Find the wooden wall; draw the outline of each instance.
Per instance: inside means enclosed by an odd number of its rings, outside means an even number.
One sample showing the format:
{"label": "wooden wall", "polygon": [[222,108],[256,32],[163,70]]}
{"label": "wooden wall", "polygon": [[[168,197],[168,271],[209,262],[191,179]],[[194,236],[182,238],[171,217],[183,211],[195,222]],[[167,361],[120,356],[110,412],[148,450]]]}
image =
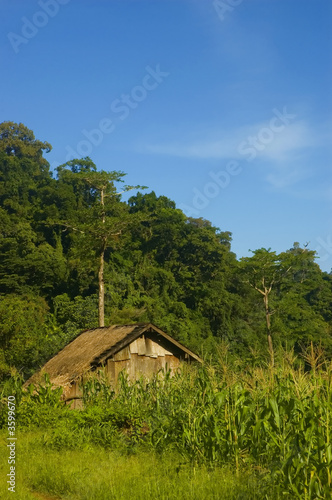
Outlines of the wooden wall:
{"label": "wooden wall", "polygon": [[128,346],[120,351],[111,358],[107,360],[107,371],[110,381],[116,383],[119,373],[124,369],[128,372],[129,379],[134,380],[142,376],[149,378],[162,369],[170,369],[174,371],[180,366],[180,360],[174,354],[148,336],[143,335]]}
{"label": "wooden wall", "polygon": [[[181,361],[179,357],[170,351],[160,342],[148,335],[142,335],[142,336],[120,351],[108,359],[105,366],[108,377],[113,386],[115,386],[120,372],[126,370],[130,380],[135,380],[143,376],[149,379],[161,369],[169,369],[174,373],[179,367]],[[82,402],[81,400],[82,394],[78,383],[74,383],[71,388],[66,398],[72,408],[78,409],[82,408]]]}
{"label": "wooden wall", "polygon": [[82,392],[79,386],[79,383],[74,382],[71,387],[67,395],[66,393],[66,398],[65,400],[67,404],[69,404],[72,409],[83,409]]}

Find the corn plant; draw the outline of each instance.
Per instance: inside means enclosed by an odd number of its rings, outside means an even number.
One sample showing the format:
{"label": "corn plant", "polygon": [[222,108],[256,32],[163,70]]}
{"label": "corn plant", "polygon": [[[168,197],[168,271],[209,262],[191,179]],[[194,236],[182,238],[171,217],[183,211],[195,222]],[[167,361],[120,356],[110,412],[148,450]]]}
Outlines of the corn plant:
{"label": "corn plant", "polygon": [[[69,435],[72,431],[81,447],[84,442],[113,447],[118,443],[130,450],[136,445],[149,447],[161,452],[174,449],[188,462],[196,466],[218,467],[223,465],[232,466],[237,473],[249,469],[258,475],[268,498],[269,487],[277,491],[280,498],[291,498],[309,500],[331,498],[332,440],[331,432],[332,398],[332,367],[327,364],[314,363],[314,369],[306,373],[301,367],[295,370],[293,361],[271,370],[252,366],[249,371],[237,372],[205,366],[197,369],[187,369],[172,375],[168,371],[158,374],[149,380],[141,379],[131,382],[125,373],[120,374],[117,387],[112,389],[102,373],[83,382],[84,409],[79,412],[61,410],[52,421],[54,432],[46,443],[58,447],[75,442]],[[47,403],[51,412],[60,411],[54,398],[59,397],[46,380],[44,387],[36,391],[32,388],[28,394],[22,397],[23,408],[24,398],[43,409]],[[32,410],[37,414],[35,405]]]}

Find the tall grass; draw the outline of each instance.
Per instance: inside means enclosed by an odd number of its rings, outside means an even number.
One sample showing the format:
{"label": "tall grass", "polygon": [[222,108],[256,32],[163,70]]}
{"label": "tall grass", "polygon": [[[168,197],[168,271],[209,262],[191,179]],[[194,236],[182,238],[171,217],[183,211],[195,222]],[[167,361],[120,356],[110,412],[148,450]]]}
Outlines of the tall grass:
{"label": "tall grass", "polygon": [[[183,462],[177,454],[173,453],[158,456],[152,451],[142,450],[138,453],[128,455],[92,445],[86,450],[57,450],[43,446],[43,437],[40,431],[28,434],[21,434],[20,459],[18,466],[17,486],[15,494],[7,492],[4,478],[6,467],[0,467],[0,483],[1,499],[34,500],[38,498],[73,500],[144,500],[148,499],[159,500],[189,500],[200,499],[255,500],[260,498],[259,484],[246,472],[239,479],[229,467],[210,469],[206,467],[193,468]],[[33,492],[38,492],[44,496],[34,496]],[[5,446],[0,445],[1,457]]]}

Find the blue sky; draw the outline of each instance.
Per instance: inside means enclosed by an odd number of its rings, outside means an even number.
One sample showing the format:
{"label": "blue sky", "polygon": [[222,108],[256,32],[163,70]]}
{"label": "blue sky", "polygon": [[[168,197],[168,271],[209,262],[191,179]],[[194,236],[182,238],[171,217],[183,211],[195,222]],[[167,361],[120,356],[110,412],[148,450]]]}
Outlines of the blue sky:
{"label": "blue sky", "polygon": [[240,257],[257,248],[269,247],[278,252],[288,249],[296,241],[318,251],[320,268],[330,272],[332,265],[332,192],[331,145],[332,57],[332,3],[328,0],[99,0],[2,0],[0,7],[2,24],[0,50],[2,73],[0,81],[0,121],[21,122],[33,130],[37,138],[52,143],[53,151],[46,156],[53,168],[74,156],[90,156],[100,169],[126,171],[128,183],[146,185],[158,194],[170,197],[189,215],[206,218],[222,230],[232,231],[233,237],[232,250]]}

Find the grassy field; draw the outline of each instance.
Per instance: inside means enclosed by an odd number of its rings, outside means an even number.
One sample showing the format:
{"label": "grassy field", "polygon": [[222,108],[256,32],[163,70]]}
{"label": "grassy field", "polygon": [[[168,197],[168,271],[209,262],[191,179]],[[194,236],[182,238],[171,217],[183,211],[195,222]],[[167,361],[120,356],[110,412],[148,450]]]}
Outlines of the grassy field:
{"label": "grassy field", "polygon": [[305,371],[291,356],[285,356],[282,362],[273,369],[260,367],[244,370],[232,369],[224,364],[185,371],[173,377],[167,373],[147,382],[143,380],[130,384],[125,376],[121,377],[116,392],[111,390],[102,373],[84,381],[84,410],[72,411],[62,403],[59,391],[55,391],[45,379],[45,385],[23,395],[19,381],[3,388],[0,421],[3,428],[0,435],[1,466],[0,477],[1,498],[13,498],[13,493],[7,491],[8,458],[6,393],[15,393],[17,400],[16,498],[104,500],[117,499],[244,499],[271,500],[278,499],[323,500],[332,499],[332,371],[330,362],[317,364],[313,356],[310,370]]}
{"label": "grassy field", "polygon": [[167,453],[158,456],[155,452],[137,451],[133,454],[126,454],[106,450],[96,446],[90,446],[85,450],[56,450],[43,447],[43,432],[18,434],[17,463],[17,482],[15,494],[8,492],[5,478],[8,471],[5,434],[1,435],[1,499],[33,500],[37,498],[58,498],[72,500],[122,500],[135,499],[139,500],[206,499],[259,499],[259,485],[254,478],[243,472],[238,476],[228,467],[209,468],[205,466],[195,467],[185,464],[179,455]]}

